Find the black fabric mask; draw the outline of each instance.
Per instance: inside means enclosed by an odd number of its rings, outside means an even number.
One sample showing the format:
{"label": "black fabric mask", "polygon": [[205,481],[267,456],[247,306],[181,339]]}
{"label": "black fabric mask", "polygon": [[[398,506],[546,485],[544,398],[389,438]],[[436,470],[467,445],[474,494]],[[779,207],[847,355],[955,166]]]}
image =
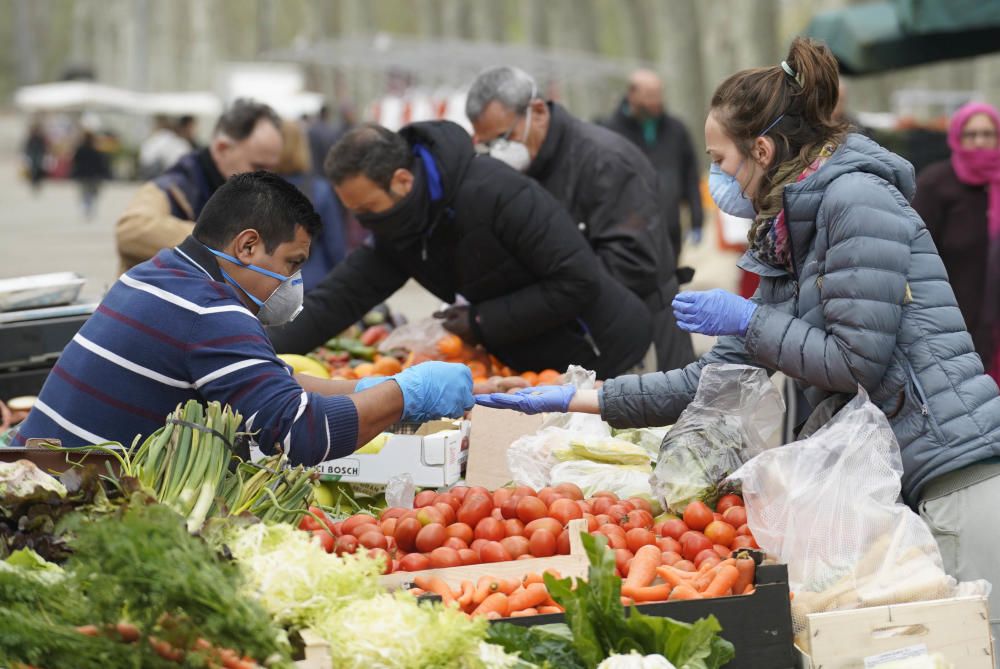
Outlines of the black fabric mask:
{"label": "black fabric mask", "polygon": [[361,225],[372,232],[379,238],[397,241],[408,241],[421,236],[427,228],[429,199],[422,167],[418,162],[414,169],[414,181],[410,192],[389,209],[384,212],[357,214],[356,218]]}

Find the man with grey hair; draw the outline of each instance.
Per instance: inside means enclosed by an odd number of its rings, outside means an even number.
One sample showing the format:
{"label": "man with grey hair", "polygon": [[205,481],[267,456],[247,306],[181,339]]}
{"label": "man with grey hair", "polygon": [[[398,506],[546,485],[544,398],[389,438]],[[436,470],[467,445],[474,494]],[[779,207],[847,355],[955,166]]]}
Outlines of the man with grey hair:
{"label": "man with grey hair", "polygon": [[664,214],[676,252],[680,252],[681,227],[680,218],[681,205],[686,204],[690,213],[691,228],[688,240],[696,244],[700,242],[704,216],[700,188],[701,169],[688,131],[682,122],[664,111],[662,82],[658,74],[649,69],[640,69],[630,75],[626,96],[604,125],[616,133],[625,137],[642,151],[656,170],[665,207]]}
{"label": "man with grey hair", "polygon": [[694,359],[690,336],[677,327],[670,304],[678,289],[676,257],[662,213],[656,175],[649,161],[630,142],[606,129],[577,119],[559,104],[539,98],[537,84],[528,73],[513,67],[498,67],[482,72],[469,89],[466,107],[480,150],[535,179],[568,210],[600,260],[601,268],[643,300],[653,318],[657,368],[664,371],[684,366]]}

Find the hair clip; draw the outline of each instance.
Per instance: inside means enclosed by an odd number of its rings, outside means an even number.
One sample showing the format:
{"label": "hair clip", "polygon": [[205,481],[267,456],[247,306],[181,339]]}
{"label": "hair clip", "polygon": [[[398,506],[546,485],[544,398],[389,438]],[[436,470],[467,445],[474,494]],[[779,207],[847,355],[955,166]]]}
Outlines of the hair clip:
{"label": "hair clip", "polygon": [[783,70],[788,76],[792,78],[801,86],[801,82],[799,79],[798,75],[787,62],[783,60],[780,65]]}

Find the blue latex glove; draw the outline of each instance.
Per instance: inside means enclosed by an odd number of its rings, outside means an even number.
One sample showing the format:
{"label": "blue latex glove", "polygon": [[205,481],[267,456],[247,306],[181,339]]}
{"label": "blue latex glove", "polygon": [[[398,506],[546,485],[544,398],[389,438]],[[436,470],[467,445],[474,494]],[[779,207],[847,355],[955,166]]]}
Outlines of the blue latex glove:
{"label": "blue latex glove", "polygon": [[701,228],[691,228],[688,234],[687,240],[689,244],[696,246],[700,244],[702,240],[703,232]]}
{"label": "blue latex glove", "polygon": [[499,393],[481,394],[475,396],[476,403],[483,406],[494,408],[515,410],[529,415],[533,414],[551,412],[559,412],[564,413],[568,411],[569,405],[576,392],[575,386],[568,384],[564,385],[553,385],[519,389],[509,393]]}
{"label": "blue latex glove", "polygon": [[378,376],[370,376],[368,377],[364,377],[357,381],[355,387],[354,392],[361,392],[377,385],[387,380],[392,377]]}
{"label": "blue latex glove", "polygon": [[720,289],[697,292],[690,291],[678,293],[672,303],[675,317],[681,330],[709,335],[745,335],[757,306],[754,302]]}
{"label": "blue latex glove", "polygon": [[463,364],[432,361],[413,366],[392,377],[400,387],[404,401],[403,420],[415,422],[424,422],[444,417],[459,418],[475,404],[472,392],[473,384],[471,372],[467,366]]}

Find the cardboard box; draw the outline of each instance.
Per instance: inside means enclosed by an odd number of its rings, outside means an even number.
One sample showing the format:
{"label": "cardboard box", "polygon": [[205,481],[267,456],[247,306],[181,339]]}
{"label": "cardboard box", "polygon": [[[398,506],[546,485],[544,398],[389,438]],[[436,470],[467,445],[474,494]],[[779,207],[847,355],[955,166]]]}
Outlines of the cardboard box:
{"label": "cardboard box", "polygon": [[994,654],[987,601],[984,597],[956,598],[811,614],[807,616],[807,626],[803,637],[805,648],[800,649],[800,669],[863,669],[879,666],[877,657],[892,651],[940,654],[957,669],[994,669]]}
{"label": "cardboard box", "polygon": [[525,435],[535,433],[540,429],[543,419],[541,415],[528,416],[514,411],[475,406],[470,415],[472,426],[466,480],[469,486],[482,486],[492,490],[504,486],[513,479],[507,464],[507,449],[517,439]]}
{"label": "cardboard box", "polygon": [[315,465],[322,479],[358,483],[387,484],[393,477],[406,473],[410,474],[416,486],[436,488],[452,484],[461,478],[468,453],[470,421],[436,421],[424,424],[413,434],[392,434],[378,454],[355,454]]}

